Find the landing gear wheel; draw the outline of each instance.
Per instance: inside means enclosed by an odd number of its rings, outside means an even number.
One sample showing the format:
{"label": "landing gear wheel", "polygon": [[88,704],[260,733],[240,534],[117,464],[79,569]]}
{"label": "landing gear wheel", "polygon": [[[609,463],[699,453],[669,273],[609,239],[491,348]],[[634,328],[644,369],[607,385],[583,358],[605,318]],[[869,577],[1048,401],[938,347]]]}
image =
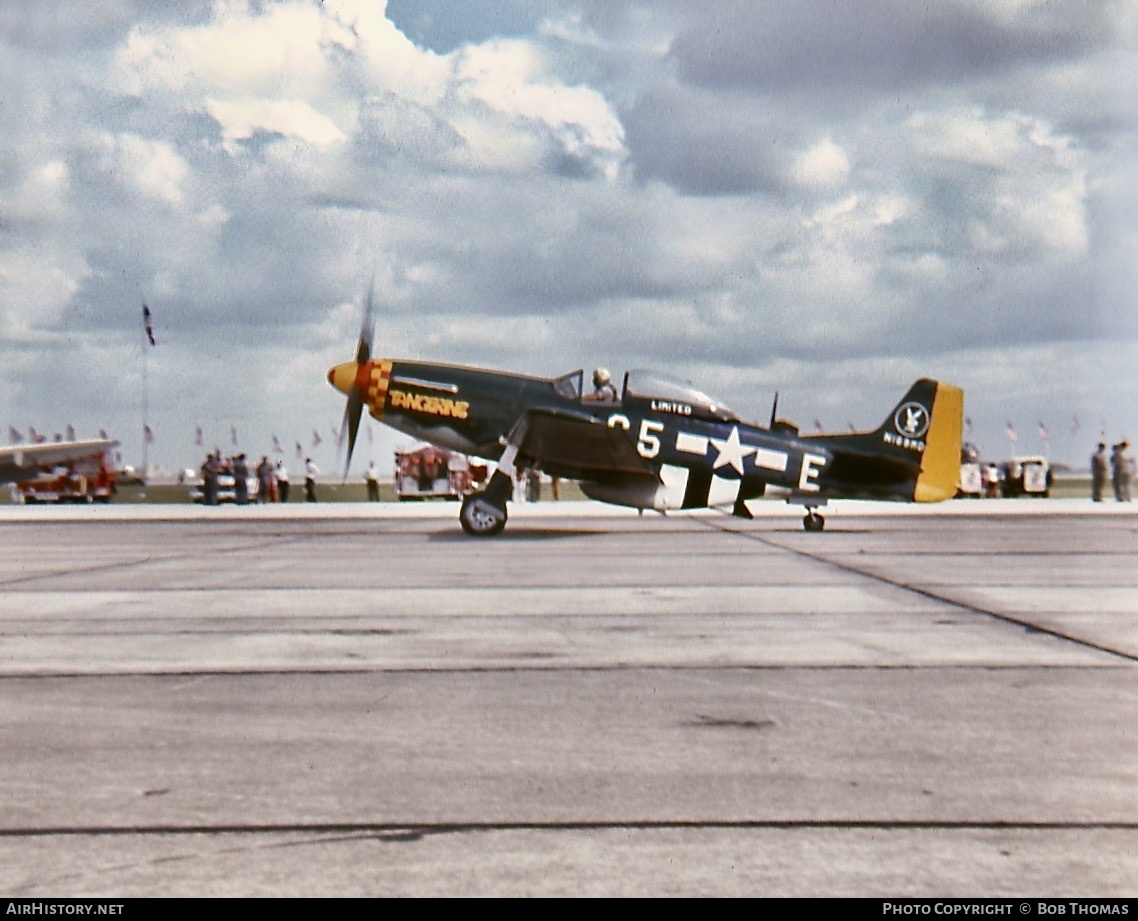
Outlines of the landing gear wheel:
{"label": "landing gear wheel", "polygon": [[507,521],[506,509],[496,507],[483,498],[483,493],[479,492],[464,497],[460,511],[460,522],[463,529],[470,536],[487,537],[496,535],[502,531]]}
{"label": "landing gear wheel", "polygon": [[825,520],[822,516],[810,510],[803,519],[803,526],[806,531],[811,532],[822,531],[825,524]]}

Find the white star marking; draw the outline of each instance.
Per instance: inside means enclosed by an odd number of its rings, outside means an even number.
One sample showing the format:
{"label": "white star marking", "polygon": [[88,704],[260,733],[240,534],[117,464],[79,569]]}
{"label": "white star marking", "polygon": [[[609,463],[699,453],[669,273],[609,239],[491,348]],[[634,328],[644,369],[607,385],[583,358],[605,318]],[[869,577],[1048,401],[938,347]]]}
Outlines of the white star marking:
{"label": "white star marking", "polygon": [[713,469],[717,469],[729,463],[739,474],[743,474],[743,458],[756,452],[757,447],[749,445],[745,445],[740,442],[738,429],[735,425],[726,440],[713,438],[709,439],[719,453],[713,465]]}

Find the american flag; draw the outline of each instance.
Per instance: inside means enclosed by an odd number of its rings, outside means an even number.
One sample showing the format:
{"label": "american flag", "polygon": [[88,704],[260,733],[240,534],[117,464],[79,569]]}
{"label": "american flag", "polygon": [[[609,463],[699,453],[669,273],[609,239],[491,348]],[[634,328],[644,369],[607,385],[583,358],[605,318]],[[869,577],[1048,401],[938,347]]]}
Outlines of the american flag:
{"label": "american flag", "polygon": [[156,342],[153,329],[151,313],[147,305],[143,304],[143,316],[144,326],[148,341],[150,346],[155,346]]}

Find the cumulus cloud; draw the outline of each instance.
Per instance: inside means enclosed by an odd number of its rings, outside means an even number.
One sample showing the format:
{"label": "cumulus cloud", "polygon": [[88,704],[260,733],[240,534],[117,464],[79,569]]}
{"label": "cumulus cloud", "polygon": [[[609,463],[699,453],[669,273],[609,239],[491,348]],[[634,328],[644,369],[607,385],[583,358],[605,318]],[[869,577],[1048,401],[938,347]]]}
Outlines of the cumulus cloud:
{"label": "cumulus cloud", "polygon": [[205,104],[206,111],[221,125],[224,137],[229,141],[248,140],[257,130],[300,140],[321,147],[327,147],[333,143],[345,141],[347,137],[331,119],[318,112],[309,104],[301,100],[272,100],[256,99],[234,100],[209,100]]}
{"label": "cumulus cloud", "polygon": [[965,197],[962,209],[959,200],[951,206],[958,215],[966,211],[970,237],[978,251],[1020,259],[1034,255],[1069,260],[1084,255],[1087,248],[1085,155],[1070,138],[1058,135],[1040,120],[1010,112],[994,117],[978,110],[954,110],[914,115],[906,125],[913,135],[913,152],[922,164],[925,183],[966,172],[970,182],[959,184]]}
{"label": "cumulus cloud", "polygon": [[182,185],[189,171],[186,163],[169,144],[158,140],[153,141],[128,133],[115,134],[103,133],[94,145],[100,168],[110,181],[129,191],[141,194],[160,204],[174,206],[180,204],[183,198]]}
{"label": "cumulus cloud", "polygon": [[141,24],[132,29],[124,45],[114,53],[116,87],[133,96],[155,93],[203,94],[223,88],[234,95],[264,96],[283,91],[287,93],[319,80],[325,72],[326,60],[321,50],[322,18],[315,4],[291,2],[265,6],[263,12],[255,13],[247,2],[216,2],[210,21],[187,25]]}
{"label": "cumulus cloud", "polygon": [[496,112],[547,126],[568,155],[579,160],[595,160],[606,177],[614,178],[623,155],[623,128],[603,96],[588,87],[571,87],[542,81],[542,74],[547,70],[540,57],[531,46],[520,42],[497,42],[463,51],[456,62],[457,92],[459,98],[483,103]]}
{"label": "cumulus cloud", "polygon": [[844,150],[830,139],[825,139],[797,156],[793,164],[793,179],[801,185],[810,188],[832,188],[844,182],[850,173],[850,162]]}

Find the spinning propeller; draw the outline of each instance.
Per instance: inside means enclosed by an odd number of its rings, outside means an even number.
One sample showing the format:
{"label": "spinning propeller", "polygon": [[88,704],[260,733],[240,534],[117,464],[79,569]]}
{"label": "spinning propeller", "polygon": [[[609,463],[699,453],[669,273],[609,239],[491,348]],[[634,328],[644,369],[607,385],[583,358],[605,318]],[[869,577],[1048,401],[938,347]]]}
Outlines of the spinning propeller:
{"label": "spinning propeller", "polygon": [[354,362],[340,365],[329,372],[329,381],[338,389],[347,394],[347,400],[341,430],[341,437],[347,432],[347,444],[343,477],[347,479],[363,410],[365,405],[364,388],[360,372],[370,359],[374,329],[373,283],[368,292],[357,350]]}

